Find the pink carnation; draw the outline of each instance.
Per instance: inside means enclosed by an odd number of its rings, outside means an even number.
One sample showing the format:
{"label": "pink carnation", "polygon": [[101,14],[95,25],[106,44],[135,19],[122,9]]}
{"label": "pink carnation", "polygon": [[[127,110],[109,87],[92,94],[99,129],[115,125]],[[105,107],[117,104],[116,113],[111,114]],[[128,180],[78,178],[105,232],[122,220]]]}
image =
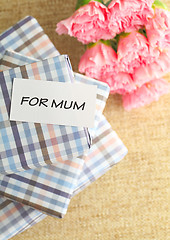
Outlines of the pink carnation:
{"label": "pink carnation", "polygon": [[149,19],[145,26],[148,39],[149,39],[149,43],[154,47],[158,47],[162,49],[167,48],[167,47],[170,48],[170,12],[167,10],[162,9],[158,8],[158,10],[156,7],[155,12],[153,18]]}
{"label": "pink carnation", "polygon": [[170,84],[164,80],[162,79],[157,79],[143,85],[142,87],[137,89],[137,90],[130,94],[127,94],[123,96],[123,104],[124,108],[128,111],[134,108],[137,108],[142,106],[147,105],[154,101],[158,101],[160,97],[161,96],[169,92],[170,88]]}
{"label": "pink carnation", "polygon": [[152,49],[154,48],[150,47],[147,38],[143,35],[138,32],[134,31],[125,37],[121,36],[118,45],[118,50],[117,50],[119,65],[119,70],[124,72],[133,73],[134,69],[135,68],[139,67],[142,65],[150,64],[151,63],[158,58],[160,52],[156,49]]}
{"label": "pink carnation", "polygon": [[156,60],[151,64],[144,66],[140,66],[139,68],[135,69],[133,75],[133,79],[137,86],[140,87],[147,82],[148,82],[156,78],[158,79],[162,77],[167,73],[170,71],[170,51],[165,51],[167,52],[162,52],[157,60]]}
{"label": "pink carnation", "polygon": [[68,34],[75,37],[81,42],[85,44],[87,44],[91,42],[95,42],[101,39],[107,40],[106,39],[111,39],[111,35],[110,32],[108,28],[108,16],[109,12],[106,6],[96,1],[92,1],[87,4],[81,7],[70,17],[62,21],[57,24],[56,32],[61,35],[62,34]]}
{"label": "pink carnation", "polygon": [[110,73],[114,74],[116,67],[117,61],[117,57],[116,52],[112,49],[113,48],[102,43],[97,43],[92,47],[86,50],[86,51],[81,58],[79,64],[79,70],[81,73],[85,73],[87,76],[100,80],[102,80],[103,76],[103,74],[107,74],[107,72],[112,72]]}
{"label": "pink carnation", "polygon": [[140,28],[146,23],[147,19],[153,16],[153,10],[151,6],[152,6],[153,0],[114,0],[116,1],[112,1],[109,5],[108,8],[110,12],[109,19],[109,28],[112,33],[113,36],[120,33],[124,31],[129,32]]}
{"label": "pink carnation", "polygon": [[99,80],[105,82],[110,86],[111,92],[112,93],[116,93],[123,94],[127,92],[130,92],[136,89],[136,86],[133,81],[131,75],[127,73],[119,72],[117,57],[117,56],[116,52],[112,49],[113,48],[102,43],[97,43],[97,44],[90,48],[86,50],[86,51],[82,57],[81,57],[79,65],[79,72],[84,73],[88,76]]}
{"label": "pink carnation", "polygon": [[128,92],[128,93],[133,91],[137,88],[136,85],[133,80],[130,74],[122,72],[115,73],[115,74],[110,71],[111,72],[103,72],[103,74],[101,78],[101,81],[108,83],[108,84],[110,87],[110,93],[112,94],[116,93],[120,94],[124,94]]}

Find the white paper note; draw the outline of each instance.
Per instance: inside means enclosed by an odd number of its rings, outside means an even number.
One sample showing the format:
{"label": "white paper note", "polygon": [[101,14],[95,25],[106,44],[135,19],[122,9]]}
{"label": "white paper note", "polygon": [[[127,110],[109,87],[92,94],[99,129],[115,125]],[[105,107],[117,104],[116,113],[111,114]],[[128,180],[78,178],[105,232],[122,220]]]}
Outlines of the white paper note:
{"label": "white paper note", "polygon": [[40,123],[63,125],[75,126],[88,127],[94,127],[94,121],[96,105],[96,94],[97,86],[92,86],[84,84],[74,83],[65,83],[49,81],[45,81],[32,79],[23,79],[15,78],[13,81],[12,97],[10,115],[10,121],[16,121]]}

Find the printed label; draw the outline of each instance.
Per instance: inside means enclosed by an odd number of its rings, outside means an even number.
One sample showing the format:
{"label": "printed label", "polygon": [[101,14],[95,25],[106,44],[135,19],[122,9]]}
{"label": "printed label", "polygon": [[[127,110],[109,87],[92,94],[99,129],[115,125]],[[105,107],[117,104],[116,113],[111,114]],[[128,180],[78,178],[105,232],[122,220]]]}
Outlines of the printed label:
{"label": "printed label", "polygon": [[73,126],[90,127],[94,127],[94,121],[96,105],[96,94],[97,86],[92,86],[81,83],[66,83],[28,79],[23,79],[15,78],[13,82],[12,97],[11,103],[10,118],[11,121],[17,121],[28,122],[41,123]]}

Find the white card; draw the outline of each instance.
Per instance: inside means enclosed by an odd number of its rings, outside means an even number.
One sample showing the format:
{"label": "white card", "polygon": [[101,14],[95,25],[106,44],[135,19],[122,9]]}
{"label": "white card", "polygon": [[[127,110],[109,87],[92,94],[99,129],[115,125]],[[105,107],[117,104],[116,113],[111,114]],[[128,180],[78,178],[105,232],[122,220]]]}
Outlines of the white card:
{"label": "white card", "polygon": [[75,126],[86,127],[94,127],[94,121],[96,105],[96,94],[97,86],[93,86],[79,83],[66,83],[28,79],[23,79],[15,78],[13,81],[12,98],[11,102],[10,119],[12,121],[32,122],[37,123],[41,123],[63,125]]}

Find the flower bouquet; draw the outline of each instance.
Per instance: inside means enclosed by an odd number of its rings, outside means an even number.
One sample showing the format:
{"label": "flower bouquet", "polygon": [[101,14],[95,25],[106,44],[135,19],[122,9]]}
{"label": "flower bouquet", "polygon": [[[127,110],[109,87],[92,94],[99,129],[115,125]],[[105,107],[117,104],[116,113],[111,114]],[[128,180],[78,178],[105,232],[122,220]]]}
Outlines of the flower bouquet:
{"label": "flower bouquet", "polygon": [[170,71],[170,13],[165,4],[157,0],[119,0],[105,1],[99,0],[95,1],[83,0],[78,0],[75,13],[70,17],[57,23],[56,33],[61,34],[68,34],[74,37],[79,41],[86,45],[86,50],[80,60],[79,67],[79,71],[88,76],[109,84],[111,94],[117,93],[122,95],[123,105],[126,110],[130,110],[150,103],[153,101],[158,100],[161,95],[168,93],[170,88],[170,84],[161,77]]}

